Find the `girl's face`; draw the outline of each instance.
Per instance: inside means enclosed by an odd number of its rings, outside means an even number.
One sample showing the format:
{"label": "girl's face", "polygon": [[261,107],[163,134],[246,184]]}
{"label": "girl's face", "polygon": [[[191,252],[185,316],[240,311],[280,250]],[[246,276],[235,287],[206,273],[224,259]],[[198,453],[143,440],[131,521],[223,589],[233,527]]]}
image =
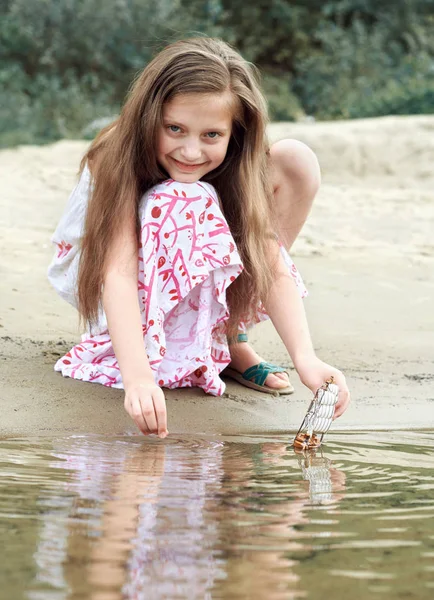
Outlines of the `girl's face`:
{"label": "girl's face", "polygon": [[176,96],[163,106],[163,121],[158,130],[157,143],[157,161],[166,171],[172,179],[184,183],[192,183],[200,179],[206,174],[218,167],[224,160],[231,135],[233,95],[229,92],[225,92],[221,94],[192,94]]}

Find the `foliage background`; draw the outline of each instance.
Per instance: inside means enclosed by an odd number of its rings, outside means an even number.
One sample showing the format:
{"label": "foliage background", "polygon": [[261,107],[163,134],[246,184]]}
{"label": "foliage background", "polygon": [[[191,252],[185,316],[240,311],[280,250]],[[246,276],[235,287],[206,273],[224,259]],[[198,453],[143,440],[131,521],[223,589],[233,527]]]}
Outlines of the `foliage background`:
{"label": "foliage background", "polygon": [[0,0],[0,147],[24,143],[43,143],[65,137],[82,137],[88,124],[96,119],[114,115],[119,111],[131,81],[157,51],[169,41],[197,34],[216,35],[235,45],[245,58],[255,63],[261,70],[272,120],[297,120],[307,116],[322,119],[369,117],[390,114],[434,113],[434,0],[255,0],[136,0]]}

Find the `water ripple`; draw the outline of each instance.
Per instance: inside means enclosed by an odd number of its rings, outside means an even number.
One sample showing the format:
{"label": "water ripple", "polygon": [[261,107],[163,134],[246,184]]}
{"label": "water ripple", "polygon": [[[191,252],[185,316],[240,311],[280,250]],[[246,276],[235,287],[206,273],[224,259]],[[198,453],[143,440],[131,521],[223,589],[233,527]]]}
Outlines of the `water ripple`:
{"label": "water ripple", "polygon": [[430,432],[328,434],[326,447],[315,455],[296,455],[283,436],[170,436],[163,441],[155,438],[84,436],[0,440],[0,546],[8,549],[0,581],[8,599],[25,597],[31,600],[183,598],[265,598],[272,600],[330,595],[362,600],[374,594],[431,600],[434,583],[434,438]]}

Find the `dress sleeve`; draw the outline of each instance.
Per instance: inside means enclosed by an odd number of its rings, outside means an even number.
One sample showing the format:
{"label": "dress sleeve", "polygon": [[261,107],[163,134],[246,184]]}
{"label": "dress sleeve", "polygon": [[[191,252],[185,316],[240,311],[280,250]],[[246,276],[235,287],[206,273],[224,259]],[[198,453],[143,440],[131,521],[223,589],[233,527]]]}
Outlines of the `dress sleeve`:
{"label": "dress sleeve", "polygon": [[76,289],[81,240],[83,235],[85,216],[92,184],[90,172],[86,164],[77,184],[73,190],[70,196],[64,212],[51,238],[52,242],[55,246],[55,252],[47,274],[50,282],[62,298],[74,306],[77,306]]}

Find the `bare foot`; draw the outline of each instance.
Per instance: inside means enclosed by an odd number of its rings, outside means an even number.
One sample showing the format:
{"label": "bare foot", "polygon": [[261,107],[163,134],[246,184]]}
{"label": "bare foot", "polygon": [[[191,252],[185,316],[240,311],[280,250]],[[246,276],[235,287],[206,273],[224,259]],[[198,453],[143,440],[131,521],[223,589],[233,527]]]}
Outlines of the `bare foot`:
{"label": "bare foot", "polygon": [[[229,349],[231,356],[231,360],[230,367],[242,373],[247,369],[262,362],[266,362],[253,349],[249,344],[245,342],[230,344]],[[276,373],[274,374],[269,374],[264,383],[271,388],[280,389],[287,387],[289,384],[289,376],[285,373]]]}

